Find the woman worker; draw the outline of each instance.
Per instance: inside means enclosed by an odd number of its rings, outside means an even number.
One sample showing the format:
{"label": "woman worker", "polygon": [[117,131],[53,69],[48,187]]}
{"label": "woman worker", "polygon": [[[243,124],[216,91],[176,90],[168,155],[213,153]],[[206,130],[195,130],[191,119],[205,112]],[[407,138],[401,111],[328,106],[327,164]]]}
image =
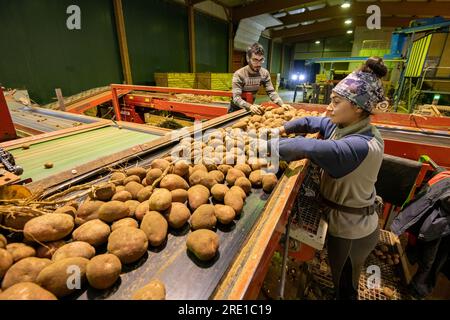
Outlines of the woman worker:
{"label": "woman worker", "polygon": [[319,132],[325,140],[309,139],[301,137],[280,139],[279,148],[280,160],[291,161],[307,158],[322,168],[321,186],[320,186],[322,202],[326,209],[328,221],[328,255],[337,299],[357,299],[358,284],[361,270],[367,257],[375,247],[379,239],[378,216],[375,211],[375,184],[383,157],[384,143],[377,128],[370,123],[370,115],[375,105],[384,100],[381,78],[388,72],[380,57],[370,57],[362,67],[349,75],[335,86],[331,95],[331,102],[327,108],[328,117],[305,117],[288,122],[280,128],[280,133],[312,133]]}

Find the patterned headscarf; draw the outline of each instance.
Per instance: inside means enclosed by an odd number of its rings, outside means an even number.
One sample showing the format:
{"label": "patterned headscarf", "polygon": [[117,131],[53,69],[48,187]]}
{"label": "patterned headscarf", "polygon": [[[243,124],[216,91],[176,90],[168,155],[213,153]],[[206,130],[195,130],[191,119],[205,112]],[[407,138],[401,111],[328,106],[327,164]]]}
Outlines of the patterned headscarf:
{"label": "patterned headscarf", "polygon": [[374,107],[380,102],[384,100],[384,92],[381,80],[378,79],[375,74],[361,71],[354,71],[336,85],[336,87],[332,90],[339,95],[344,97],[351,101],[364,110],[371,112]]}

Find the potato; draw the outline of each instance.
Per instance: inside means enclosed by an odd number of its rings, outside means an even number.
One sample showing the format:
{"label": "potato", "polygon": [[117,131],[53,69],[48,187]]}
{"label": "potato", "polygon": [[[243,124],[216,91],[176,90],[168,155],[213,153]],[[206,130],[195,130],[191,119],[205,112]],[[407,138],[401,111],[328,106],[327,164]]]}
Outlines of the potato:
{"label": "potato", "polygon": [[134,292],[132,298],[134,300],[165,300],[166,292],[164,284],[160,281],[155,279],[152,279],[148,284]]}
{"label": "potato", "polygon": [[93,288],[101,290],[106,289],[110,287],[116,282],[120,275],[122,269],[122,265],[118,257],[112,254],[103,254],[96,256],[89,261],[86,268],[86,276],[89,283]]}
{"label": "potato", "polygon": [[76,289],[77,280],[80,280],[80,285],[85,281],[86,273],[86,267],[89,261],[88,259],[81,257],[72,257],[53,262],[53,263],[43,269],[39,274],[36,280],[37,284],[43,288],[51,292],[58,297],[63,297],[68,295],[75,291]]}
{"label": "potato", "polygon": [[95,248],[88,243],[83,241],[75,241],[64,245],[56,250],[52,257],[52,261],[56,261],[74,257],[82,257],[87,259],[91,259],[95,254]]}
{"label": "potato", "polygon": [[189,189],[189,184],[183,178],[178,175],[174,174],[168,174],[161,180],[160,184],[160,188],[164,188],[169,190],[170,191],[177,189],[185,189],[185,190]]}
{"label": "potato", "polygon": [[66,242],[62,240],[58,240],[60,241],[48,242],[44,246],[40,245],[36,250],[36,257],[41,258],[51,259],[55,251],[59,248],[66,244]]}
{"label": "potato", "polygon": [[121,185],[122,185],[125,178],[127,177],[125,173],[121,172],[113,172],[110,178],[110,182],[114,183],[116,186]]}
{"label": "potato", "polygon": [[193,173],[199,170],[204,172],[207,173],[208,171],[207,167],[203,164],[200,163],[195,165],[194,166],[192,170],[192,174]]}
{"label": "potato", "polygon": [[58,213],[67,214],[71,216],[73,217],[71,218],[75,218],[77,210],[77,209],[71,206],[65,205],[65,206],[57,208],[54,212],[54,213]]}
{"label": "potato", "polygon": [[244,177],[240,177],[237,179],[236,180],[234,185],[239,187],[243,189],[246,194],[249,194],[251,191],[252,185],[250,181],[250,180]]}
{"label": "potato", "polygon": [[110,223],[112,222],[123,218],[129,216],[130,212],[129,207],[124,202],[118,201],[111,201],[105,203],[99,208],[98,213],[98,218],[106,222]]}
{"label": "potato", "polygon": [[48,259],[44,259],[33,257],[30,257],[22,259],[10,267],[4,276],[2,283],[2,289],[4,290],[18,283],[23,282],[35,282],[38,275],[41,271],[43,269],[52,263],[52,261]]}
{"label": "potato", "polygon": [[77,211],[75,221],[76,225],[80,225],[90,220],[98,219],[98,212],[100,208],[105,202],[101,201],[87,201],[80,205],[80,206]]}
{"label": "potato", "polygon": [[263,175],[261,170],[256,170],[250,173],[249,179],[253,187],[257,188],[261,187],[262,183],[262,179]]}
{"label": "potato", "polygon": [[188,190],[188,199],[189,205],[192,210],[195,210],[201,205],[208,203],[210,194],[209,189],[202,185],[195,185]]}
{"label": "potato", "polygon": [[24,227],[26,223],[36,217],[38,217],[41,215],[31,215],[28,213],[17,213],[13,215],[6,215],[4,218],[3,224],[4,226],[18,230],[23,230]]}
{"label": "potato", "polygon": [[189,176],[189,184],[192,186],[199,184],[202,180],[208,177],[208,175],[207,171],[201,170],[199,169],[195,171]]}
{"label": "potato", "polygon": [[153,191],[153,187],[151,186],[147,186],[143,188],[137,193],[137,201],[142,202],[143,202],[149,199]]}
{"label": "potato", "polygon": [[214,206],[210,204],[203,204],[196,209],[192,215],[191,218],[190,222],[193,230],[202,229],[212,229],[215,227],[217,220],[214,213],[215,211]]}
{"label": "potato", "polygon": [[136,208],[135,213],[135,218],[139,220],[140,221],[142,220],[145,214],[149,212],[149,200],[147,200],[143,202]]}
{"label": "potato", "polygon": [[388,287],[383,287],[383,293],[388,299],[392,299],[394,296],[394,291]]}
{"label": "potato", "polygon": [[267,160],[262,158],[257,158],[253,160],[255,161],[249,161],[249,165],[250,164],[253,171],[260,170],[262,168],[267,166]]}
{"label": "potato", "polygon": [[134,216],[137,208],[141,203],[139,201],[135,200],[129,200],[125,202],[125,205],[128,207],[129,211],[129,216],[132,217]]}
{"label": "potato", "polygon": [[244,173],[246,177],[248,177],[252,171],[250,166],[247,164],[238,164],[233,168],[236,169],[237,169],[243,172]]}
{"label": "potato", "polygon": [[[123,191],[127,191],[125,190],[125,186],[121,185],[117,186],[116,187],[116,193]],[[117,199],[112,199],[115,200]]]}
{"label": "potato", "polygon": [[7,244],[7,240],[6,237],[1,234],[0,235],[0,248],[5,248]]}
{"label": "potato", "polygon": [[219,239],[218,235],[214,232],[210,230],[205,229],[201,229],[192,232],[187,236],[187,240],[186,242],[188,250],[192,252],[199,260],[203,261],[207,261],[212,259],[216,256],[219,246]]}
{"label": "potato", "polygon": [[156,168],[148,170],[147,174],[145,179],[148,185],[151,186],[155,180],[157,180],[163,173],[163,171],[162,170],[158,168]]}
{"label": "potato", "polygon": [[231,191],[230,189],[225,195],[224,200],[224,204],[229,206],[232,207],[236,214],[236,215],[240,214],[243,208],[244,204],[244,202],[241,196],[241,194],[236,191]]}
{"label": "potato", "polygon": [[35,241],[46,242],[59,240],[70,234],[70,233],[74,227],[74,219],[70,215],[64,214],[55,213],[51,214],[48,214],[33,218],[25,224],[24,229],[24,233],[25,239]]}
{"label": "potato", "polygon": [[218,166],[218,170],[222,172],[225,175],[227,175],[228,171],[232,168],[234,168],[230,165],[226,164],[222,164]]}
{"label": "potato", "polygon": [[132,182],[135,182],[140,184],[141,182],[141,180],[139,176],[135,175],[127,177],[123,180],[123,184],[125,187],[128,183]]}
{"label": "potato", "polygon": [[225,179],[225,176],[221,171],[217,170],[213,170],[208,173],[208,176],[214,178],[217,182],[218,183],[223,183]]}
{"label": "potato", "polygon": [[182,177],[186,176],[189,172],[189,164],[187,161],[183,160],[182,160],[175,163],[173,168],[172,173],[178,175]]}
{"label": "potato", "polygon": [[141,180],[145,178],[147,173],[147,171],[145,168],[141,167],[134,167],[127,169],[125,172],[127,176],[131,176],[135,175],[139,177]]}
{"label": "potato", "polygon": [[135,219],[128,217],[116,221],[112,224],[111,229],[111,231],[114,231],[122,227],[131,227],[138,228],[138,223]]}
{"label": "potato", "polygon": [[218,183],[216,179],[208,174],[206,177],[201,179],[200,184],[201,185],[205,186],[206,188],[211,189],[214,185]]}
{"label": "potato", "polygon": [[229,191],[229,189],[226,185],[222,184],[215,184],[211,189],[211,193],[213,197],[216,201],[223,202],[225,194],[225,193]]}
{"label": "potato", "polygon": [[115,255],[120,259],[121,263],[126,264],[134,262],[138,260],[146,253],[148,246],[148,240],[147,236],[143,230],[130,227],[121,227],[111,233],[109,237],[108,242],[107,248],[108,252]]}
{"label": "potato", "polygon": [[234,219],[236,215],[235,211],[232,207],[225,205],[217,204],[214,206],[215,210],[215,215],[217,219],[220,223],[225,224],[225,225],[231,223]]}
{"label": "potato", "polygon": [[178,202],[174,202],[168,210],[167,215],[166,213],[165,217],[167,220],[170,227],[177,229],[183,227],[187,221],[188,221],[191,216],[190,210],[188,209],[186,205],[183,204]]}
{"label": "potato", "polygon": [[245,174],[240,170],[233,168],[228,171],[226,178],[227,183],[232,186],[239,177],[244,177],[245,179]]}
{"label": "potato", "polygon": [[116,191],[115,184],[113,183],[103,183],[98,186],[94,186],[89,195],[90,198],[96,200],[105,201],[109,201],[115,193]]}
{"label": "potato", "polygon": [[266,193],[270,193],[275,187],[278,182],[278,180],[275,174],[270,173],[262,176],[262,181],[263,189]]}
{"label": "potato", "polygon": [[150,245],[156,247],[162,244],[165,240],[167,236],[168,227],[168,223],[166,219],[158,212],[154,211],[151,211],[145,215],[141,223],[140,228],[147,236]]}
{"label": "potato", "polygon": [[132,199],[132,197],[131,193],[125,190],[117,192],[116,192],[111,199],[113,201],[119,201],[124,202]]}
{"label": "potato", "polygon": [[140,183],[133,181],[131,181],[125,185],[125,190],[129,192],[132,196],[132,199],[137,200],[137,196],[140,190],[144,188]]}
{"label": "potato", "polygon": [[161,159],[154,159],[151,164],[151,168],[154,169],[156,168],[162,170],[160,171],[164,172],[170,164],[167,160]]}
{"label": "potato", "polygon": [[9,268],[13,265],[14,261],[13,255],[8,251],[6,249],[0,248],[0,278],[1,280]]}
{"label": "potato", "polygon": [[172,202],[172,196],[169,190],[161,188],[160,189],[156,189],[152,194],[149,200],[149,210],[152,211],[158,211],[160,212],[165,210],[169,208]]}
{"label": "potato", "polygon": [[188,197],[188,191],[183,189],[176,189],[171,191],[172,198],[172,202],[177,202],[184,203],[187,201]]}
{"label": "potato", "polygon": [[387,253],[389,250],[388,246],[384,245],[382,245],[379,247],[380,249],[383,253]]}
{"label": "potato", "polygon": [[72,238],[77,241],[83,241],[93,246],[98,246],[103,244],[107,242],[109,235],[111,231],[109,226],[105,223],[99,219],[95,219],[87,222],[75,229],[72,234]]}
{"label": "potato", "polygon": [[232,186],[229,190],[231,191],[235,191],[238,192],[241,196],[242,199],[245,200],[247,196],[247,195],[244,190],[240,187],[235,185],[236,186]]}
{"label": "potato", "polygon": [[56,296],[52,293],[44,289],[38,285],[34,283],[30,282],[22,282],[14,285],[10,287],[3,292],[0,292],[0,300],[57,300]]}

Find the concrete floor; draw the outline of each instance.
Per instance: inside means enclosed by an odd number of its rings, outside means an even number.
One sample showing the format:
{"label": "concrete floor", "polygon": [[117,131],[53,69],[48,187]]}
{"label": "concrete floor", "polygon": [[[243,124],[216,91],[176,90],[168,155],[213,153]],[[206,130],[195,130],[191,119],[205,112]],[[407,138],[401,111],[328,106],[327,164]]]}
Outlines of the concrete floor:
{"label": "concrete floor", "polygon": [[[278,91],[278,93],[284,102],[288,103],[292,103],[293,101],[294,94],[294,90],[286,90],[282,89]],[[256,103],[260,103],[270,101],[270,98],[266,95],[257,95],[256,99]],[[302,101],[302,96],[301,92],[297,92],[296,102],[298,102]]]}

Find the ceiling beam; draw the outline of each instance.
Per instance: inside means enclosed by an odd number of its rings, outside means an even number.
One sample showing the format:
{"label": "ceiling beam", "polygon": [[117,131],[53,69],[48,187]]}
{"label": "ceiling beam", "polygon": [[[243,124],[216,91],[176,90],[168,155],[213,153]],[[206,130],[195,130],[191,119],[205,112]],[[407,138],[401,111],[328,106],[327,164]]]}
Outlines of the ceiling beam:
{"label": "ceiling beam", "polygon": [[194,5],[202,2],[204,2],[207,0],[188,0],[190,3],[190,5]]}
{"label": "ceiling beam", "polygon": [[[347,29],[343,28],[339,29],[338,27],[338,29],[334,29],[327,32],[321,32],[311,33],[293,37],[283,38],[283,43],[285,44],[289,44],[308,41],[315,40],[320,40],[326,38],[334,37],[338,36],[342,36],[346,35],[346,33]],[[348,36],[351,37],[351,35]]]}
{"label": "ceiling beam", "polygon": [[[283,38],[316,32],[326,32],[333,29],[338,28],[344,28],[348,29],[353,28],[356,26],[366,26],[366,17],[357,17],[353,19],[352,24],[346,26],[343,22],[347,19],[334,19],[322,22],[313,23],[308,25],[301,25],[297,27],[289,28],[271,32],[272,38]],[[413,18],[384,17],[381,17],[381,27],[406,27]]]}
{"label": "ceiling beam", "polygon": [[310,3],[315,1],[307,0],[261,0],[244,6],[234,7],[233,10],[233,19],[235,23],[242,19],[251,17],[266,13],[271,13],[276,12],[280,10],[289,8],[294,7],[298,7],[305,4]]}
{"label": "ceiling beam", "polygon": [[438,2],[424,4],[423,2],[409,2],[405,3],[393,2],[354,2],[350,8],[344,9],[337,5],[293,15],[288,15],[278,19],[287,25],[325,18],[340,18],[353,16],[353,17],[362,15],[369,16],[366,12],[368,6],[373,5],[377,5],[380,7],[382,16],[399,15],[422,16],[434,16],[439,15],[445,17],[450,17],[450,5],[443,5]]}

